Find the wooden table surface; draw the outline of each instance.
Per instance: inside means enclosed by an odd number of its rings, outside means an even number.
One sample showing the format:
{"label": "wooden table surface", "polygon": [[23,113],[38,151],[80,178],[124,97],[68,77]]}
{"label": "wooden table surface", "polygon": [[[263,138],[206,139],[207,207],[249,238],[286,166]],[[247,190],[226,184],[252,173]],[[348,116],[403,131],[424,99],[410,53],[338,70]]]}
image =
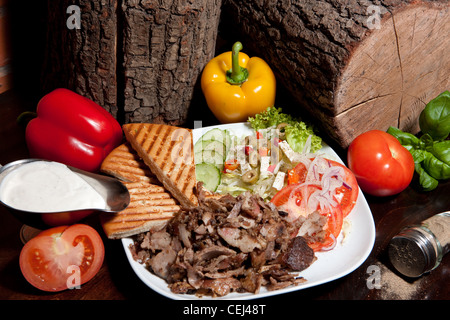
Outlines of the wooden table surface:
{"label": "wooden table surface", "polygon": [[[412,299],[429,300],[446,300],[450,298],[450,255],[445,256],[440,266],[429,274],[414,280],[403,279],[393,272],[386,258],[386,248],[390,239],[404,226],[417,223],[437,213],[450,210],[450,181],[441,183],[437,189],[429,193],[421,192],[415,178],[410,186],[398,196],[379,198],[365,195],[373,215],[376,228],[376,240],[371,254],[363,264],[351,273],[337,280],[311,288],[266,299],[252,300],[254,304],[267,304],[269,308],[278,301],[309,299],[316,300],[330,299],[335,300],[408,300]],[[79,289],[68,290],[58,293],[48,293],[42,292],[29,285],[23,277],[19,267],[19,255],[23,245],[19,237],[22,224],[11,215],[4,207],[0,205],[0,300],[123,300],[144,299],[153,303],[163,303],[169,300],[147,287],[134,273],[127,261],[121,241],[104,239],[106,253],[104,263],[100,271],[94,278]],[[35,107],[10,91],[0,95],[0,163],[5,164],[12,161],[28,157],[24,136],[24,128],[17,125],[15,120],[21,112]],[[102,232],[96,215],[84,221]],[[381,289],[373,288],[375,274],[373,270],[378,271]],[[341,155],[345,155],[345,150],[336,150]]]}

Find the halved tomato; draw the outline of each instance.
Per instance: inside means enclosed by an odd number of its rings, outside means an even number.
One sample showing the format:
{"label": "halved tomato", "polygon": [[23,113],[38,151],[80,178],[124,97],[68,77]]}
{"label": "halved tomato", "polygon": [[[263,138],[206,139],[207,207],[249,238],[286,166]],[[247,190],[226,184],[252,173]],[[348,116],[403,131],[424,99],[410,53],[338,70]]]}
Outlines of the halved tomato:
{"label": "halved tomato", "polygon": [[301,216],[307,217],[306,216],[313,211],[317,211],[322,215],[327,217],[327,221],[323,228],[325,235],[322,241],[318,242],[309,242],[308,245],[315,251],[323,250],[332,246],[335,242],[342,228],[343,220],[343,214],[340,205],[330,206],[325,209],[321,209],[318,203],[314,209],[308,203],[313,193],[322,190],[318,185],[299,184],[291,184],[282,189],[272,198],[271,202],[275,204],[279,210],[282,210],[288,213],[288,218],[294,221]]}
{"label": "halved tomato", "polygon": [[27,281],[35,287],[41,290],[55,292],[71,288],[85,283],[94,277],[102,266],[104,258],[104,246],[101,238],[97,231],[88,225],[80,224],[76,224],[71,226],[62,226],[49,229],[42,232],[27,242],[22,249],[19,260],[22,273]]}

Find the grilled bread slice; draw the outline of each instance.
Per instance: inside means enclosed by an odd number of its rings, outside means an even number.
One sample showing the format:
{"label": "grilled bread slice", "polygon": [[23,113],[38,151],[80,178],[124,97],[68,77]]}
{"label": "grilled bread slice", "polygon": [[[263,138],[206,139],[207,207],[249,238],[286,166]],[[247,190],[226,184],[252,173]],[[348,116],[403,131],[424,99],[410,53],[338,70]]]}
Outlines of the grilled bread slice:
{"label": "grilled bread slice", "polygon": [[156,177],[150,170],[148,166],[143,163],[135,151],[127,142],[115,148],[107,157],[106,157],[102,163],[100,170],[105,173],[127,182],[137,182],[141,181],[156,184],[160,184],[159,180]]}
{"label": "grilled bread slice", "polygon": [[162,124],[135,123],[123,125],[123,130],[126,138],[136,152],[163,185],[182,206],[194,206],[198,204],[198,200],[194,189],[196,185],[195,164],[194,160],[192,134],[191,130]]}
{"label": "grilled bread slice", "polygon": [[151,184],[144,181],[138,182],[123,182],[128,189],[130,194],[130,204],[126,209],[117,213],[104,213],[100,215],[100,219],[104,232],[109,239],[117,239],[127,237],[149,231],[156,231],[162,229],[180,208],[176,200],[165,190],[163,186]]}

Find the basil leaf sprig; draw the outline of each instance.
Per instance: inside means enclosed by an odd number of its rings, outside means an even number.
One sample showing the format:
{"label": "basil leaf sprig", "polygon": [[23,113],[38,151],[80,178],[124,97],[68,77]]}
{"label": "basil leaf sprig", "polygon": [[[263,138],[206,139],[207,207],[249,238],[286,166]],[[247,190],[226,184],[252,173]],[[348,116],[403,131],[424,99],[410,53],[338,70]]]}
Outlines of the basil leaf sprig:
{"label": "basil leaf sprig", "polygon": [[430,191],[434,189],[438,186],[438,180],[450,179],[450,140],[446,140],[450,133],[450,91],[445,91],[437,97],[429,102],[419,116],[419,124],[422,134],[420,138],[407,132],[404,132],[394,127],[390,127],[387,132],[397,138],[404,147],[409,150],[414,159],[416,173],[419,174],[419,182],[425,191]]}
{"label": "basil leaf sprig", "polygon": [[450,91],[445,91],[437,97],[429,102],[419,117],[419,125],[423,133],[427,133],[435,140],[445,140],[448,136],[450,132]]}

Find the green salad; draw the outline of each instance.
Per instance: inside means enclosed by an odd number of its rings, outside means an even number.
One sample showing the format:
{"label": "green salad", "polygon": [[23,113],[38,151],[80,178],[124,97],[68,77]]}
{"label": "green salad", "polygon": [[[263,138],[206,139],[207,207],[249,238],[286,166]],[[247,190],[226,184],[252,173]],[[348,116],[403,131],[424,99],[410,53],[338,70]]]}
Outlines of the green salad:
{"label": "green salad", "polygon": [[205,188],[213,192],[224,194],[228,193],[235,196],[243,192],[250,191],[259,195],[264,199],[271,199],[275,193],[285,186],[287,178],[286,173],[295,166],[291,157],[297,153],[307,154],[316,152],[322,148],[322,139],[316,135],[311,127],[289,115],[282,112],[281,108],[270,107],[265,111],[256,115],[248,120],[253,130],[252,134],[244,136],[236,136],[234,132],[217,128],[208,131],[194,144],[197,180],[204,182]]}

